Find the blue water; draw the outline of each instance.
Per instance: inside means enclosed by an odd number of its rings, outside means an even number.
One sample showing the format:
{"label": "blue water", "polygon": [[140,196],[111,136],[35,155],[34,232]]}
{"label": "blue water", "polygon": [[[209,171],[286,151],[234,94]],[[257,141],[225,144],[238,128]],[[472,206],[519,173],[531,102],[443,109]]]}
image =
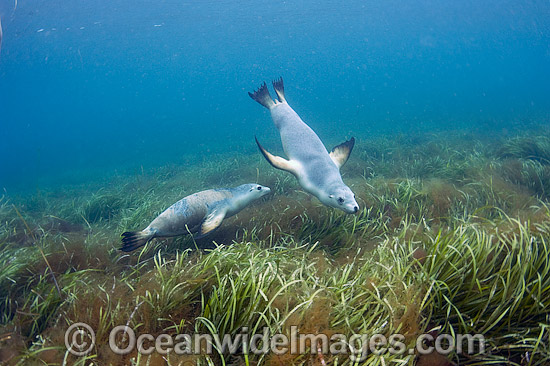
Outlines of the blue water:
{"label": "blue water", "polygon": [[353,135],[364,141],[374,134],[433,130],[480,129],[488,135],[519,126],[550,121],[550,5],[549,1],[467,0],[371,1],[255,1],[51,0],[20,0],[15,10],[13,1],[0,0],[0,12],[4,34],[0,59],[0,187],[10,192],[65,182],[79,183],[116,172],[138,170],[208,158],[209,154],[226,151],[255,152],[254,135],[276,142],[276,131],[266,111],[246,95],[264,81],[283,76],[288,100],[329,146]]}

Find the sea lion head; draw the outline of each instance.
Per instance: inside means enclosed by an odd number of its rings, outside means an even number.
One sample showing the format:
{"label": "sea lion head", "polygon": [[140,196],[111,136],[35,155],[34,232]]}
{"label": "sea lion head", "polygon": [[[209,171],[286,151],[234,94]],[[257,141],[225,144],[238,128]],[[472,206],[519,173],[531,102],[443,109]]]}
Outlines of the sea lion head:
{"label": "sea lion head", "polygon": [[257,184],[243,184],[235,189],[245,202],[243,202],[245,205],[266,195],[270,193],[271,191],[269,187],[264,186]]}
{"label": "sea lion head", "polygon": [[340,209],[349,214],[353,214],[359,212],[359,206],[355,199],[355,195],[347,185],[343,185],[332,189],[329,191],[328,195],[322,195],[321,202],[327,205],[335,208]]}

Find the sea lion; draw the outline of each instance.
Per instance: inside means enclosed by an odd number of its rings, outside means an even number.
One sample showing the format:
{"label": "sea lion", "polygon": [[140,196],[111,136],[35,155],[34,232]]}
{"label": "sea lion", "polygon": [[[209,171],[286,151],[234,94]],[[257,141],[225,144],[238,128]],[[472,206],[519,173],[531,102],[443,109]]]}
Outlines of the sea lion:
{"label": "sea lion", "polygon": [[273,82],[273,86],[278,97],[278,101],[271,98],[265,81],[255,93],[249,93],[250,97],[265,107],[270,110],[272,119],[275,125],[279,130],[283,148],[289,160],[273,155],[263,148],[256,137],[256,142],[261,152],[268,162],[276,168],[290,172],[295,176],[304,190],[315,196],[325,205],[340,209],[347,213],[358,213],[359,207],[352,191],[342,180],[339,168],[345,164],[354,146],[355,141],[353,137],[349,140],[335,147],[329,154],[322,142],[316,134],[298,115],[285,100],[283,80],[281,78]]}
{"label": "sea lion", "polygon": [[256,184],[244,184],[234,188],[211,189],[195,193],[184,198],[173,204],[156,218],[143,231],[125,232],[120,236],[123,244],[120,250],[127,252],[132,251],[142,246],[155,237],[170,237],[188,234],[196,234],[196,238],[203,237],[211,233],[220,226],[224,218],[234,215],[247,206],[253,201],[269,193],[270,188]]}

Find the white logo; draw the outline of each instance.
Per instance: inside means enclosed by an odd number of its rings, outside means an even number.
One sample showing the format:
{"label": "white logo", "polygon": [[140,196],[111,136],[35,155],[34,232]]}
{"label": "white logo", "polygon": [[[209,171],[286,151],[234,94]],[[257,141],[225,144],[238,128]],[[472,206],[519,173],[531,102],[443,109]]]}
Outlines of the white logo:
{"label": "white logo", "polygon": [[84,323],[75,323],[70,326],[65,333],[65,344],[68,351],[72,354],[76,356],[84,356],[88,354],[92,349],[95,345],[95,332],[88,324]]}

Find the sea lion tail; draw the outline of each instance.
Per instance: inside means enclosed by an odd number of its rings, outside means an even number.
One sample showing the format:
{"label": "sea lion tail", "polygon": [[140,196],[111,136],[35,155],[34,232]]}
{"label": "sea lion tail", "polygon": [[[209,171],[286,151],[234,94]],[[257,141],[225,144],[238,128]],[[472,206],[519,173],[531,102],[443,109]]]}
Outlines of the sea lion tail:
{"label": "sea lion tail", "polygon": [[121,235],[122,247],[118,249],[125,252],[132,251],[146,244],[150,240],[154,237],[154,233],[150,232],[148,233],[144,231],[138,231],[134,232],[125,232]]}
{"label": "sea lion tail", "polygon": [[265,82],[253,93],[248,93],[250,97],[268,109],[272,109],[275,105],[275,103],[271,97],[269,93],[269,91]]}
{"label": "sea lion tail", "polygon": [[281,103],[286,102],[286,101],[284,93],[284,85],[282,77],[279,77],[279,79],[272,82],[273,87],[277,95],[279,100]]}

